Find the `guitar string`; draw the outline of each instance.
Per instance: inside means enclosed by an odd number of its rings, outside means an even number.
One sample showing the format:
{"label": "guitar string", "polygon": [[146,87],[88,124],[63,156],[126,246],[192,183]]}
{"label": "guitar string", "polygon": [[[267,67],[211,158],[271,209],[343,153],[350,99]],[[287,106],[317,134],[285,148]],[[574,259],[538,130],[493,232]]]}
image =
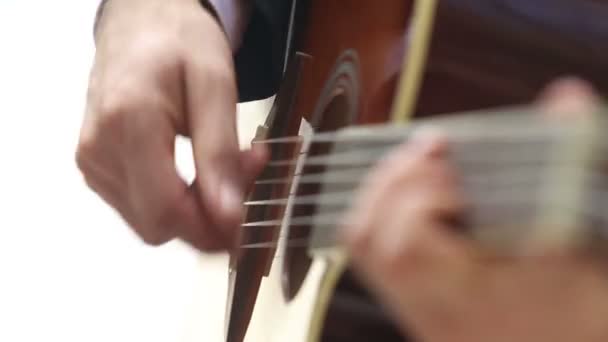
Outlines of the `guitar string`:
{"label": "guitar string", "polygon": [[[470,184],[483,186],[481,189],[476,189],[475,194],[481,194],[484,186],[487,191],[495,192],[507,188],[512,190],[518,187],[522,187],[527,188],[539,180],[532,177],[526,177],[527,173],[517,172],[512,168],[507,168],[500,173],[500,177],[496,177],[496,174],[484,177],[484,174],[478,174],[473,177],[469,174],[465,179],[460,181],[460,184]],[[243,204],[246,206],[263,206],[286,205],[290,203],[295,206],[302,205],[321,205],[342,204],[352,198],[356,190],[351,190],[322,194],[318,194],[297,195],[292,193],[286,198],[248,201]],[[268,220],[264,221],[242,223],[241,227],[266,226],[275,226],[280,224],[280,220]],[[604,176],[598,172],[591,172],[587,171],[586,177],[594,179]],[[554,171],[559,166],[553,165],[547,165]],[[520,177],[513,177],[512,174],[518,175]],[[342,181],[341,184],[349,184]],[[356,185],[357,181],[351,184]],[[528,173],[535,175],[537,173]]]}
{"label": "guitar string", "polygon": [[[375,161],[382,159],[383,155],[388,152],[391,146],[375,148],[360,148],[354,151],[348,151],[332,152],[321,154],[314,154],[307,157],[303,165],[305,166],[340,166],[338,165],[351,166],[366,165]],[[493,146],[492,154],[492,158],[479,158],[485,155],[478,155],[468,156],[467,162],[488,163],[494,163],[511,160],[513,154],[517,153],[516,157],[525,162],[538,162],[539,155],[534,153],[534,148],[539,149],[549,148],[545,145],[540,146],[526,146],[526,150],[516,149],[519,146],[511,146],[501,149],[500,146]],[[268,161],[267,167],[278,167],[293,166],[297,165],[299,161],[292,159],[281,159]],[[509,145],[529,143],[524,141],[511,141]],[[607,150],[602,146],[598,146],[595,150],[602,151]],[[486,144],[495,144],[498,142],[492,141],[482,141]],[[464,152],[457,147],[454,150],[460,153]],[[309,152],[301,152],[300,155],[305,155]],[[529,159],[527,160],[521,157],[523,155]],[[472,154],[471,149],[467,154]],[[504,145],[504,142],[499,143]]]}
{"label": "guitar string", "polygon": [[[264,242],[260,242],[248,244],[244,244],[239,247],[241,249],[276,249],[280,247],[287,249],[314,247],[316,247],[309,238],[304,238],[292,239],[284,241],[280,240],[283,235],[279,235],[279,239],[275,241]],[[277,254],[272,258],[277,259],[282,259],[283,255]],[[324,247],[329,247],[334,246],[338,243],[330,243],[332,244],[321,246]],[[294,227],[290,225],[290,229]],[[522,241],[526,239],[523,237]],[[603,218],[606,217],[599,215]]]}
{"label": "guitar string", "polygon": [[[333,212],[301,216],[297,216],[289,218],[289,224],[292,226],[301,226],[306,227],[310,225],[324,225],[342,223],[337,219],[337,215],[342,215],[343,211]],[[528,196],[524,196],[509,194],[507,195],[499,195],[489,198],[485,198],[482,207],[489,209],[493,206],[504,208],[504,204],[513,204],[530,206],[538,203],[535,198]],[[278,227],[283,224],[283,218],[279,219],[273,219],[243,223],[240,226],[244,228]],[[590,190],[589,193],[594,200],[608,200],[608,191],[603,190]],[[594,215],[590,218],[598,219],[601,218],[607,220],[595,208],[595,212],[588,212]],[[560,208],[563,210],[569,210],[573,213],[587,212],[588,209],[577,209]],[[549,206],[553,209],[557,209],[558,205],[554,203]],[[474,208],[479,206],[471,206]],[[344,196],[346,199],[348,196]]]}
{"label": "guitar string", "polygon": [[[298,248],[315,246],[310,238],[300,238],[287,240],[281,243],[280,238],[275,241],[271,241],[251,243],[240,245],[238,249],[253,249],[276,248],[280,246],[287,248]],[[600,221],[603,223],[607,223],[607,219],[605,214],[605,210],[587,210],[581,211],[572,211],[573,214],[580,214],[582,220],[590,219]],[[347,224],[340,220],[334,220],[333,224],[329,222],[325,222],[324,225],[333,229],[338,229],[335,227],[341,224]],[[290,229],[297,226],[290,223],[287,225]],[[546,229],[551,229],[552,228],[544,228],[546,232]],[[314,227],[318,229],[319,225]],[[561,229],[560,227],[556,227],[556,229]]]}
{"label": "guitar string", "polygon": [[[368,131],[363,130],[359,133],[339,130],[338,131],[322,132],[316,133],[309,138],[301,136],[292,136],[255,140],[251,143],[257,145],[261,144],[270,145],[287,145],[308,142],[312,144],[321,144],[347,142],[374,142],[378,143],[385,142],[394,142],[403,141],[413,136],[414,129],[403,128],[398,130],[393,128],[388,127],[385,129],[374,130],[373,128]],[[471,127],[457,127],[446,129],[438,129],[439,132],[444,132],[443,134],[446,139],[450,139],[458,138],[468,142],[472,139],[487,138],[518,139],[525,138],[533,140],[539,140],[545,138],[545,134],[564,136],[562,134],[581,134],[573,131],[565,124],[555,124],[544,127],[538,127],[531,125],[519,125],[512,127],[496,124],[495,126],[489,125],[479,127],[475,125]],[[482,133],[478,129],[483,129]]]}
{"label": "guitar string", "polygon": [[[254,182],[254,186],[288,184],[292,182],[298,177],[298,184],[340,184],[351,183],[359,180],[363,178],[358,172],[359,170],[353,168],[365,166],[376,162],[382,157],[378,157],[379,153],[370,153],[370,150],[364,150],[363,153],[360,151],[341,153],[331,153],[323,156],[317,155],[304,162],[304,167],[311,166],[333,166],[337,165],[341,166],[350,167],[351,169],[334,170],[319,173],[309,172],[297,172],[290,176],[279,178],[274,178],[260,179]],[[493,167],[504,166],[503,163],[510,163],[525,164],[543,164],[547,165],[547,162],[542,160],[532,149],[526,148],[524,154],[520,153],[521,149],[516,150],[518,152],[514,157],[512,153],[502,153],[494,151],[491,159],[487,158],[479,158],[479,154],[468,158],[459,158],[458,162],[461,166],[471,164],[484,164],[491,163]],[[296,165],[296,161],[288,161],[289,164]],[[343,159],[345,155],[353,158],[351,159]],[[556,165],[556,161],[551,161],[552,165]],[[365,158],[360,157],[366,152]],[[270,163],[280,163],[275,161]]]}
{"label": "guitar string", "polygon": [[[374,164],[375,160],[371,160],[367,163],[363,164],[364,160],[359,160],[363,163],[344,164],[339,166],[350,167],[347,168],[322,172],[297,172],[285,177],[259,179],[252,184],[255,186],[263,186],[289,184],[299,177],[296,181],[300,184],[317,184],[321,185],[323,183],[332,185],[345,183],[349,184],[363,179],[365,175],[361,175],[361,172],[369,173],[369,166]],[[516,163],[518,168],[529,167],[533,164],[542,164],[542,159],[519,161],[510,161],[505,158],[495,158],[500,160],[490,166],[502,167],[504,163]],[[484,162],[478,162],[474,159],[463,160],[461,159],[458,164],[481,164]],[[553,166],[559,163],[552,160]],[[336,166],[329,163],[323,166]],[[561,163],[568,165],[567,161]],[[543,165],[548,165],[545,162]]]}
{"label": "guitar string", "polygon": [[[314,178],[309,179],[309,184],[322,185],[333,185],[337,184],[344,185],[354,185],[348,190],[336,191],[325,193],[316,193],[301,195],[294,193],[289,193],[285,198],[257,199],[244,202],[245,207],[260,206],[271,206],[293,204],[294,205],[317,205],[340,204],[350,199],[356,194],[357,186],[360,182],[361,178],[354,177],[348,181],[328,182],[322,182],[323,174],[315,174]],[[466,188],[469,187],[474,187],[475,193],[480,194],[484,191],[504,191],[504,188],[508,188],[513,189],[517,187],[524,187],[528,188],[538,182],[538,178],[534,177],[540,173],[530,172],[529,168],[504,168],[499,172],[488,175],[487,173],[468,173],[465,177],[461,177],[458,181],[458,186]],[[591,168],[591,171],[587,170],[585,176],[588,179],[600,179],[604,175]],[[555,172],[560,166],[554,163],[544,166],[550,168]],[[255,222],[243,223],[243,226],[254,224]]]}
{"label": "guitar string", "polygon": [[[365,174],[360,174],[364,171],[368,171],[368,169],[359,168],[355,169],[332,171],[326,172],[298,174],[299,178],[293,177],[276,178],[260,181],[256,186],[276,185],[289,184],[294,181],[299,184],[312,185],[328,185],[333,186],[338,185],[355,187],[365,180]],[[475,171],[467,172],[466,175],[459,177],[459,183],[464,186],[480,183],[496,183],[499,185],[510,182],[520,183],[534,180],[529,174],[541,176],[541,172],[530,172],[531,165],[527,164],[519,164],[515,167],[500,165],[499,171],[489,173],[485,171],[481,173],[476,173]],[[560,169],[568,170],[572,167],[570,163],[560,163],[554,162],[550,164],[543,164],[544,167],[551,167],[553,172]],[[587,176],[600,177],[599,172],[590,172],[597,167],[588,168]],[[264,200],[257,199],[245,202],[245,205],[262,204],[264,203],[257,203]],[[293,194],[290,193],[288,198],[274,199],[265,199],[271,201],[287,201]]]}
{"label": "guitar string", "polygon": [[[316,155],[309,157],[304,163],[304,167],[311,166],[331,166],[336,165],[353,167],[366,165],[369,163],[377,162],[381,153],[373,153],[369,155],[370,149],[360,149],[356,151],[349,151],[338,153],[331,153],[323,155]],[[305,173],[299,172],[289,177],[268,179],[260,179],[254,182],[254,186],[258,187],[262,185],[277,184],[288,184],[294,181],[294,177],[300,176],[299,184],[320,184],[323,179],[324,184],[328,184],[349,183],[342,179],[328,181],[326,177],[337,176],[343,178],[345,170],[340,171],[332,171],[316,174]],[[268,166],[293,166],[298,164],[298,161],[291,160],[280,160],[270,161]],[[498,154],[494,150],[491,162],[494,165],[511,160],[505,157],[505,153]],[[531,158],[526,162],[538,164],[542,161],[538,159],[538,154],[530,154],[530,149],[529,147],[524,150],[528,152],[526,155]],[[296,139],[301,141],[301,137],[288,137],[286,138],[274,139],[274,141],[282,141]],[[479,157],[459,162],[469,164],[480,161]],[[521,153],[517,153],[518,163],[523,163]],[[371,152],[384,152],[379,149],[373,149]],[[344,156],[350,156],[352,159],[343,160]],[[330,137],[335,138],[335,133],[330,133]],[[517,143],[522,143],[521,139],[516,141],[510,141]],[[362,158],[363,153],[367,153],[366,158]],[[300,155],[306,154],[306,151],[301,151]],[[360,178],[356,174],[355,179]],[[482,159],[485,162],[489,159]],[[498,158],[499,154],[502,157]]]}
{"label": "guitar string", "polygon": [[[347,224],[340,219],[344,212],[340,211],[291,218],[288,225],[290,227],[310,227],[310,225],[321,226],[334,226],[340,224]],[[528,196],[497,196],[489,200],[485,200],[483,204],[484,209],[489,210],[509,208],[513,209],[519,207],[529,208],[537,202]],[[574,215],[583,215],[584,218],[593,219],[597,222],[607,223],[606,213],[604,208],[598,208],[597,206],[585,207],[577,209],[569,208],[554,203],[549,206],[554,210],[558,209],[563,212],[568,212]],[[246,224],[245,227],[266,227],[275,228],[281,226],[285,218],[281,219],[262,221]],[[601,190],[590,190],[590,198],[594,200],[599,200],[603,203],[608,203],[608,191],[602,188]],[[515,202],[515,206],[511,205]]]}
{"label": "guitar string", "polygon": [[[272,139],[265,141],[259,141],[255,143],[284,143],[301,142],[303,138],[299,137],[285,137],[287,138]],[[334,142],[338,141],[337,136],[332,136],[328,135],[322,136],[319,135],[315,140],[314,138],[312,143],[319,142]],[[287,178],[283,179],[261,180],[256,183],[256,185],[262,184],[266,181],[266,184],[287,181]],[[273,221],[265,221],[266,223],[270,223],[275,227],[281,224],[282,220],[275,220]],[[376,142],[379,140],[385,142],[392,142],[386,139],[386,134],[381,137],[374,137]],[[287,204],[285,203],[279,203],[282,201],[286,201],[286,199],[281,199],[277,200],[272,200],[275,202],[272,204]],[[284,165],[295,165],[295,162],[286,160]],[[516,141],[510,140],[505,142],[513,142],[517,143],[522,142],[520,135],[520,139]],[[328,165],[327,160],[318,160],[321,162],[325,162],[325,164],[321,163],[321,165]],[[274,161],[275,165],[278,167],[281,161]],[[535,136],[537,137],[529,137],[527,138],[541,139],[542,137]],[[472,138],[479,138],[479,134],[475,134]],[[330,157],[335,157],[336,153],[327,155]],[[303,151],[298,154],[306,154],[308,151]],[[259,244],[251,247],[257,247],[264,246]],[[305,218],[298,218],[306,220],[310,218],[303,217]],[[403,139],[403,136],[399,136],[400,140]],[[359,144],[361,139],[356,139]],[[508,136],[509,139],[513,138],[513,136]],[[307,202],[314,204],[314,201]],[[311,181],[311,183],[315,184],[315,181]],[[256,204],[265,204],[260,202],[259,202]],[[319,158],[319,155],[314,156]],[[255,204],[254,202],[249,204]],[[293,225],[293,221],[292,223],[289,225]],[[494,159],[494,164],[496,164]],[[505,141],[501,142],[504,143]]]}
{"label": "guitar string", "polygon": [[[426,125],[416,127],[380,126],[375,127],[371,126],[354,126],[357,131],[341,130],[314,133],[310,139],[302,136],[290,136],[255,140],[251,144],[278,144],[283,145],[307,142],[314,143],[329,143],[353,141],[358,142],[376,142],[402,140],[411,137],[416,130],[424,128]],[[456,137],[463,139],[476,139],[482,137],[501,137],[506,139],[526,137],[528,138],[543,139],[543,134],[572,133],[572,126],[564,122],[553,122],[548,120],[536,126],[528,122],[519,122],[514,125],[506,125],[502,122],[498,121],[494,123],[477,125],[473,123],[470,128],[466,125],[460,125],[452,127],[439,127],[435,130],[444,133],[445,138]],[[431,129],[435,126],[428,125]]]}
{"label": "guitar string", "polygon": [[[323,226],[334,229],[341,224],[349,224],[342,220],[342,212],[332,212],[291,218],[287,225],[290,229],[298,226],[309,228],[312,224],[317,229]],[[495,197],[491,200],[484,201],[484,206],[487,211],[489,204],[495,208],[505,208],[505,205],[516,203],[516,205],[525,206],[536,203],[533,199],[528,196],[521,197],[515,196],[504,196],[500,197]],[[582,215],[582,219],[592,219],[603,224],[607,223],[607,219],[603,208],[599,208],[593,206],[590,208],[586,207],[582,209],[562,208],[558,208],[562,212],[567,211],[574,215]],[[264,227],[277,228],[282,226],[284,219],[276,220],[261,221],[256,223],[248,224],[247,227]],[[602,188],[601,190],[595,189],[590,190],[591,197],[595,200],[599,199],[603,202],[608,199],[608,191]],[[251,247],[249,243],[240,247],[244,248],[262,248],[264,243],[274,243],[272,242],[259,242]],[[557,208],[557,205],[552,205],[553,210]],[[488,222],[483,224],[489,224]]]}

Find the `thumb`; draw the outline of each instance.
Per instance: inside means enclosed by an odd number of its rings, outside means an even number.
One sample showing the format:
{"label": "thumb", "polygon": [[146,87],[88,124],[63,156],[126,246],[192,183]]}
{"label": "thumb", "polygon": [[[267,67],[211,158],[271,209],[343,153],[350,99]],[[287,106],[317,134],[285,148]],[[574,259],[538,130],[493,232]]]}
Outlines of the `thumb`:
{"label": "thumb", "polygon": [[268,161],[269,157],[269,153],[265,145],[255,143],[251,150],[242,151],[240,158],[242,174],[242,179],[245,189],[251,190],[255,180],[259,175]]}
{"label": "thumb", "polygon": [[236,127],[236,87],[232,69],[228,67],[224,68],[218,67],[208,68],[203,62],[187,65],[185,73],[186,80],[189,132],[191,136],[197,177],[198,192],[201,197],[201,204],[211,222],[220,229],[225,236],[233,236],[242,216],[245,187],[245,183],[242,178],[240,155],[240,150],[238,145]]}
{"label": "thumb", "polygon": [[541,94],[537,102],[540,106],[542,113],[556,119],[575,119],[581,115],[585,115],[598,106],[600,101],[590,84],[578,78],[567,77],[556,80],[547,86]]}
{"label": "thumb", "polygon": [[[262,171],[268,160],[268,152],[265,147],[257,144],[250,150],[242,151],[240,155],[240,159],[242,175],[241,180],[244,185],[244,189],[248,192],[255,191],[255,181],[256,179]],[[237,244],[241,241],[242,235],[242,230],[240,229],[240,225],[236,225],[237,229],[230,237],[234,247],[239,245]]]}

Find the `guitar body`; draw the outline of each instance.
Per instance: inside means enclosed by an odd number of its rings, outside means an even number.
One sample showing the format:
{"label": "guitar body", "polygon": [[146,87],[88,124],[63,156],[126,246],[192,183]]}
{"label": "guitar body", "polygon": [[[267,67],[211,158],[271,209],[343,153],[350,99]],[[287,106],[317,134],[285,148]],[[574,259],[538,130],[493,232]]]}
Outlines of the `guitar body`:
{"label": "guitar body", "polygon": [[[528,103],[534,99],[545,85],[557,77],[575,74],[592,82],[602,94],[608,93],[608,46],[596,45],[608,41],[608,26],[604,25],[608,12],[608,3],[603,1],[563,0],[451,0],[427,1],[384,0],[380,3],[367,0],[303,0],[298,2],[290,56],[285,78],[265,127],[260,128],[258,140],[298,136],[302,139],[288,144],[269,144],[272,161],[291,160],[283,168],[269,167],[260,176],[261,180],[289,180],[285,182],[259,182],[251,192],[242,243],[246,247],[234,254],[231,261],[226,321],[226,338],[227,342],[288,341],[400,341],[404,338],[392,325],[389,318],[352,275],[346,257],[336,248],[313,248],[309,245],[291,245],[292,241],[309,241],[315,229],[313,224],[291,222],[291,218],[314,214],[319,209],[312,205],[294,205],[289,201],[290,195],[302,196],[319,193],[319,185],[298,183],[298,174],[324,172],[322,167],[308,166],[302,169],[305,158],[328,152],[330,146],[316,145],[308,150],[308,142],[313,133],[334,131],[343,127],[367,125],[389,122],[402,103],[409,116],[422,117],[446,113]],[[285,203],[266,204],[268,199],[288,199]],[[431,29],[428,39],[423,35],[425,24]],[[272,225],[247,223],[276,222]]]}

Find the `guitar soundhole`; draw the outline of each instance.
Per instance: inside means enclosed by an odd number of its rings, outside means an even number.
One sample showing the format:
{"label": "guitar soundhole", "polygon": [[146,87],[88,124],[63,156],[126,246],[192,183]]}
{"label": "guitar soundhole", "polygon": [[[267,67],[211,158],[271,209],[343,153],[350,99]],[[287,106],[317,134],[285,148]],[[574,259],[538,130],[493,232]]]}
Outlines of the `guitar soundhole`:
{"label": "guitar soundhole", "polygon": [[[322,92],[311,123],[315,133],[327,131],[334,131],[353,122],[358,110],[358,78],[356,54],[352,51],[346,51],[338,61],[337,66]],[[290,245],[289,241],[309,241],[313,227],[307,224],[300,225],[290,225],[287,230],[287,241],[284,254],[282,281],[283,292],[286,299],[291,300],[297,295],[308,273],[312,260],[309,255],[309,246]],[[314,215],[318,210],[317,206],[308,204],[302,205],[295,203],[292,208],[291,217],[308,217]],[[299,183],[295,197],[318,194],[322,191],[319,184]],[[310,145],[307,157],[323,155],[329,153],[332,146],[328,143]],[[326,167],[320,166],[305,165],[301,171],[301,175],[312,174],[322,174]],[[318,230],[324,227],[317,227]]]}

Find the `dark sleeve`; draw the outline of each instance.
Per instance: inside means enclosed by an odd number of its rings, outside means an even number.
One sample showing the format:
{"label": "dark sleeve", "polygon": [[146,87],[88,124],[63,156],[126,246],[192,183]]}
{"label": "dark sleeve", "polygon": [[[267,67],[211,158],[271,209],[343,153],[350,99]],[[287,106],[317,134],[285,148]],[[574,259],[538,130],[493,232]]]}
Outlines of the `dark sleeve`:
{"label": "dark sleeve", "polygon": [[282,76],[285,59],[292,0],[254,0],[255,4],[250,22],[243,38],[242,44],[235,56],[235,64],[240,102],[244,102],[266,98],[275,94]]}

